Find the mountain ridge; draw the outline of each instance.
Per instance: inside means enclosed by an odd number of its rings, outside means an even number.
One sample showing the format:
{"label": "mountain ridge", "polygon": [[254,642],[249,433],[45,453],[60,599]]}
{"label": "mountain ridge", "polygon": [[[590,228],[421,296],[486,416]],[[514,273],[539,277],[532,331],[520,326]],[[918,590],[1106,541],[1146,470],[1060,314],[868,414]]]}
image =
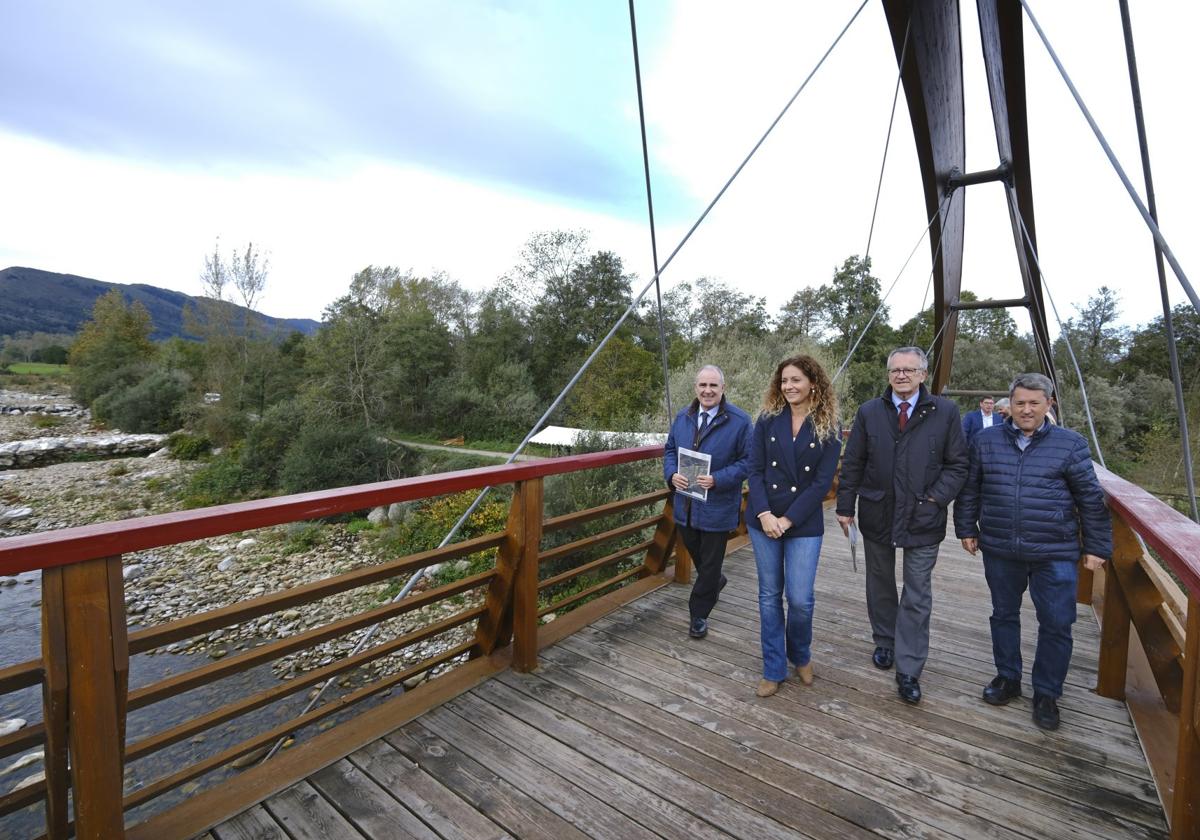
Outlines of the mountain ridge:
{"label": "mountain ridge", "polygon": [[[145,284],[119,284],[71,274],[62,274],[29,267],[14,266],[0,270],[0,337],[20,332],[75,333],[91,316],[95,301],[114,288],[121,291],[127,302],[137,301],[147,308],[154,325],[153,340],[164,340],[172,337],[197,338],[186,331],[184,320],[184,308],[206,298]],[[308,335],[315,334],[321,323],[310,319],[277,318],[252,310],[261,325],[271,331],[286,333],[296,330]],[[233,303],[226,303],[240,312],[246,308]]]}

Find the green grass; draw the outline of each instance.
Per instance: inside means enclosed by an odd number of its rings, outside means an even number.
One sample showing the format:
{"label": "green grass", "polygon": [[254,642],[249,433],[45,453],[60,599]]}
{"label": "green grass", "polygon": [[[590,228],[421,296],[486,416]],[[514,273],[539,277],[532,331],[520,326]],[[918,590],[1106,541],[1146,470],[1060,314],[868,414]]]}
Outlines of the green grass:
{"label": "green grass", "polygon": [[13,363],[8,366],[9,371],[14,374],[33,375],[60,375],[69,372],[69,365],[64,365],[44,363],[29,363]]}

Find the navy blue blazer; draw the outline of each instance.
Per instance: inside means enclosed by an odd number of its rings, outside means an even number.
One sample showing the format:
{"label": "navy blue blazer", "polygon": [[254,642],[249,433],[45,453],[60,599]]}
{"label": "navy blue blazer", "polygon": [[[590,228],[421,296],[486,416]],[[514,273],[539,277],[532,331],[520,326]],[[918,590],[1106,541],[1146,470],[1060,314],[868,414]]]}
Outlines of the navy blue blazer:
{"label": "navy blue blazer", "polygon": [[751,444],[749,476],[749,497],[746,519],[748,527],[763,530],[758,515],[768,511],[778,517],[786,516],[793,524],[783,537],[818,536],[824,534],[823,500],[832,485],[841,448],[841,431],[831,439],[823,441],[817,439],[811,417],[806,420],[794,442],[791,436],[791,412],[786,408],[775,416],[761,414],[755,424]]}

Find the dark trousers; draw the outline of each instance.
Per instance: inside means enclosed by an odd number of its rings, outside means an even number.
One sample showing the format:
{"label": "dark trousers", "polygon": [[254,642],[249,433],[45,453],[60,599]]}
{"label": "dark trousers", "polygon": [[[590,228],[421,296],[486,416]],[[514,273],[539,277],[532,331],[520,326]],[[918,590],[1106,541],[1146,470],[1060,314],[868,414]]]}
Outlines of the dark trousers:
{"label": "dark trousers", "polygon": [[888,544],[864,539],[866,566],[866,599],[874,641],[877,646],[894,649],[897,673],[919,678],[928,656],[930,618],[932,606],[932,572],[938,556],[939,544],[903,548],[903,588],[901,596],[897,597],[895,548]]}
{"label": "dark trousers", "polygon": [[1059,560],[1028,562],[993,559],[984,554],[983,561],[986,579],[992,596],[993,612],[990,620],[994,658],[998,675],[1019,680],[1022,676],[1020,613],[1024,593],[1027,587],[1036,610],[1038,629],[1035,658],[1032,673],[1032,682],[1035,693],[1060,697],[1073,649],[1072,626],[1076,619],[1077,566],[1075,561]]}
{"label": "dark trousers", "polygon": [[697,575],[689,600],[689,610],[691,618],[707,618],[717,602],[722,576],[722,566],[729,534],[725,531],[714,532],[697,530],[683,525],[677,525],[679,534],[693,560]]}

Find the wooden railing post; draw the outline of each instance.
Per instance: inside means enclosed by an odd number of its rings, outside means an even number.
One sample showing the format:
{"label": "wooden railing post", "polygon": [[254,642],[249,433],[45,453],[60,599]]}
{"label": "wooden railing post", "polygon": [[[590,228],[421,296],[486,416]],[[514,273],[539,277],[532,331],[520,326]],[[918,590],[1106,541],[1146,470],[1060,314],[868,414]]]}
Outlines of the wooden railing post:
{"label": "wooden railing post", "polygon": [[1171,824],[1171,837],[1175,840],[1200,838],[1200,594],[1193,592],[1189,595],[1187,628],[1184,653],[1184,680],[1179,721],[1178,747]]}
{"label": "wooden railing post", "polygon": [[68,771],[68,679],[65,618],[66,606],[63,596],[63,570],[59,568],[44,569],[41,576],[42,590],[41,615],[42,619],[43,717],[45,732],[44,764],[47,796],[45,801],[46,835],[50,840],[65,840],[68,836],[68,793],[70,786]]}
{"label": "wooden railing post", "polygon": [[513,591],[513,669],[519,672],[531,672],[537,665],[539,555],[543,520],[543,481],[539,478],[518,483],[514,492],[514,505],[520,496],[522,513],[521,532],[519,539],[521,548],[519,560],[515,573]]}
{"label": "wooden railing post", "polygon": [[644,565],[647,574],[657,574],[662,572],[673,549],[679,544],[678,533],[674,519],[671,497],[669,495],[664,504],[663,510],[656,527],[652,546],[647,550]]}
{"label": "wooden railing post", "polygon": [[1115,699],[1124,700],[1127,677],[1131,619],[1130,611],[1121,588],[1119,577],[1112,568],[1104,568],[1104,592],[1101,616],[1101,632],[1096,691],[1101,696]]}
{"label": "wooden railing post", "polygon": [[[52,617],[48,629],[52,645],[56,645],[54,626],[61,621],[61,640],[66,652],[66,691],[70,760],[76,837],[85,840],[106,840],[124,837],[123,780],[125,717],[128,682],[128,650],[121,561],[120,556],[74,563],[61,569],[61,602],[50,605],[48,612],[60,612]],[[47,677],[58,683],[51,688],[61,690],[60,675]]]}
{"label": "wooden railing post", "polygon": [[[515,483],[504,540],[499,548],[496,564],[496,574],[491,581],[485,601],[486,612],[480,617],[476,633],[476,644],[481,655],[488,655],[512,642],[514,635],[514,608],[518,584],[528,586],[528,581],[520,577],[526,566],[533,566],[533,650],[536,657],[538,552],[540,548],[543,516],[542,493],[542,478]],[[522,632],[528,635],[528,616],[522,614]],[[525,563],[531,553],[532,559]]]}

